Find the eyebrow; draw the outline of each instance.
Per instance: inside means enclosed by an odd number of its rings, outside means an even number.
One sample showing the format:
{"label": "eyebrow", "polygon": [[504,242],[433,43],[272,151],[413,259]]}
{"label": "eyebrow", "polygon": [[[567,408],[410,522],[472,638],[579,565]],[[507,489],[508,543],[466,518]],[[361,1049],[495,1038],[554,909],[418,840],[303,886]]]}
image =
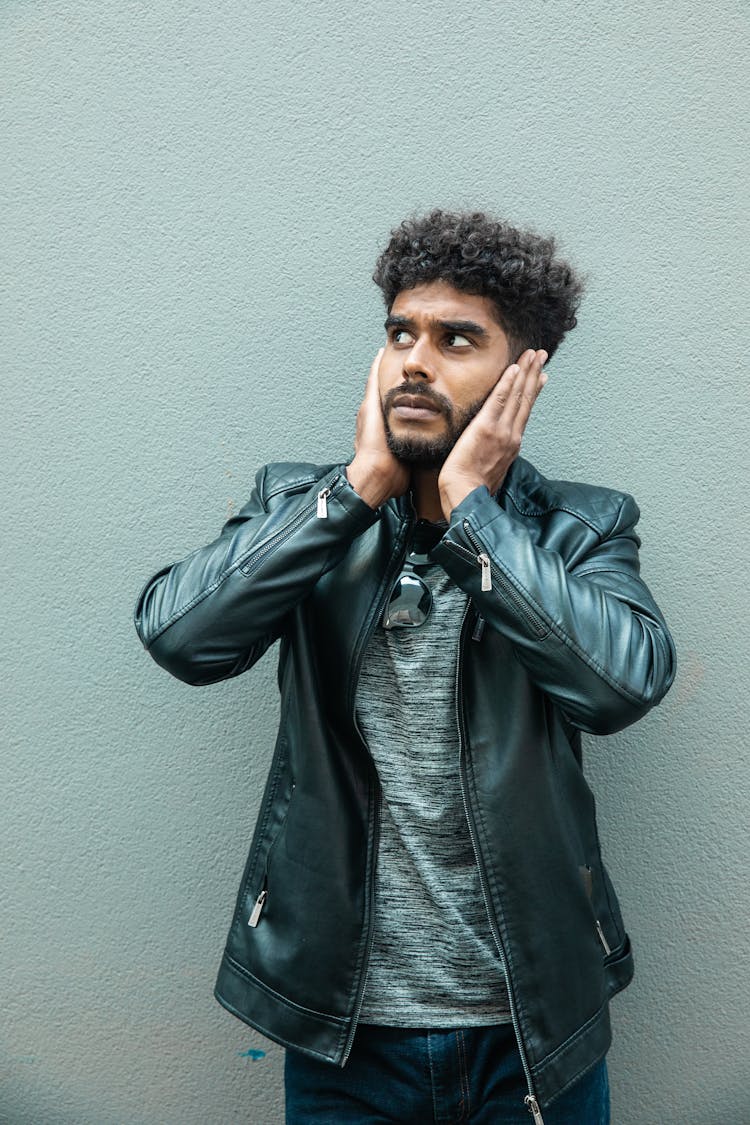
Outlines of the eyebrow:
{"label": "eyebrow", "polygon": [[[441,320],[433,318],[428,318],[428,324],[457,333],[465,333],[480,337],[488,337],[489,333],[484,327],[470,320]],[[416,326],[416,322],[412,318],[396,315],[389,315],[383,323],[386,331],[390,328],[403,328],[410,329]]]}

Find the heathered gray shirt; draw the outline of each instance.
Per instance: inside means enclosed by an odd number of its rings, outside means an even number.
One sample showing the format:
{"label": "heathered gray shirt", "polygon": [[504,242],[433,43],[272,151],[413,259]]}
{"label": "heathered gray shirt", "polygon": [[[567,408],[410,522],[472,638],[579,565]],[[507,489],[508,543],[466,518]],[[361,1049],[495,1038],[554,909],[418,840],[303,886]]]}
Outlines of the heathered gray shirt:
{"label": "heathered gray shirt", "polygon": [[[510,1021],[507,992],[498,953],[491,933],[461,794],[455,684],[459,632],[468,597],[436,563],[418,570],[433,591],[433,608],[427,621],[421,627],[386,630],[379,624],[365,653],[357,693],[357,718],[377,767],[383,791],[380,843],[376,877],[375,935],[360,1021],[397,1026],[447,1027],[496,1024]],[[417,530],[429,530],[421,520]]]}

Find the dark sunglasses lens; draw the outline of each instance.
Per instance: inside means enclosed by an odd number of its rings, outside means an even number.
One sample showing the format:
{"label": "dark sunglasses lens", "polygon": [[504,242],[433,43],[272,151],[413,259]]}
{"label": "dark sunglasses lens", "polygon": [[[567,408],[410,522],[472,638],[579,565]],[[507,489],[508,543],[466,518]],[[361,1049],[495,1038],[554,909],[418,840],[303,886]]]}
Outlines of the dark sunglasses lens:
{"label": "dark sunglasses lens", "polygon": [[432,606],[432,594],[426,583],[416,575],[407,573],[400,576],[393,591],[383,619],[384,628],[389,629],[400,626],[420,626],[426,621]]}

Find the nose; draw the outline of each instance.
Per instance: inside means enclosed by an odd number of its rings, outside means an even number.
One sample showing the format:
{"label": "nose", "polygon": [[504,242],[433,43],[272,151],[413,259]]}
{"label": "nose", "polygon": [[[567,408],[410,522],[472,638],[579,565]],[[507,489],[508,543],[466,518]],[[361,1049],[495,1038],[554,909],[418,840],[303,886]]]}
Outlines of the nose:
{"label": "nose", "polygon": [[416,340],[414,344],[409,349],[403,360],[403,378],[407,381],[423,378],[429,382],[434,381],[434,366],[432,361],[430,343],[428,337],[422,336]]}

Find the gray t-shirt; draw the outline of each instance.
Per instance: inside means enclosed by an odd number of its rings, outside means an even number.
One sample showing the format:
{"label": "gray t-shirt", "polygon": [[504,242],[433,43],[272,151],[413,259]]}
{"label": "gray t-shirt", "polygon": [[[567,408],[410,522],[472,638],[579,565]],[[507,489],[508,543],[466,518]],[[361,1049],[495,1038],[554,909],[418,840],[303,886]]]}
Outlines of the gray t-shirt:
{"label": "gray t-shirt", "polygon": [[380,843],[376,876],[375,934],[360,1021],[397,1026],[445,1027],[499,1024],[510,1021],[507,991],[498,952],[490,929],[462,798],[459,774],[459,744],[455,699],[455,682],[459,632],[468,597],[437,564],[417,569],[433,591],[433,606],[427,621],[421,627],[385,630],[379,622],[364,657],[357,695],[357,718],[376,765],[383,791]]}

